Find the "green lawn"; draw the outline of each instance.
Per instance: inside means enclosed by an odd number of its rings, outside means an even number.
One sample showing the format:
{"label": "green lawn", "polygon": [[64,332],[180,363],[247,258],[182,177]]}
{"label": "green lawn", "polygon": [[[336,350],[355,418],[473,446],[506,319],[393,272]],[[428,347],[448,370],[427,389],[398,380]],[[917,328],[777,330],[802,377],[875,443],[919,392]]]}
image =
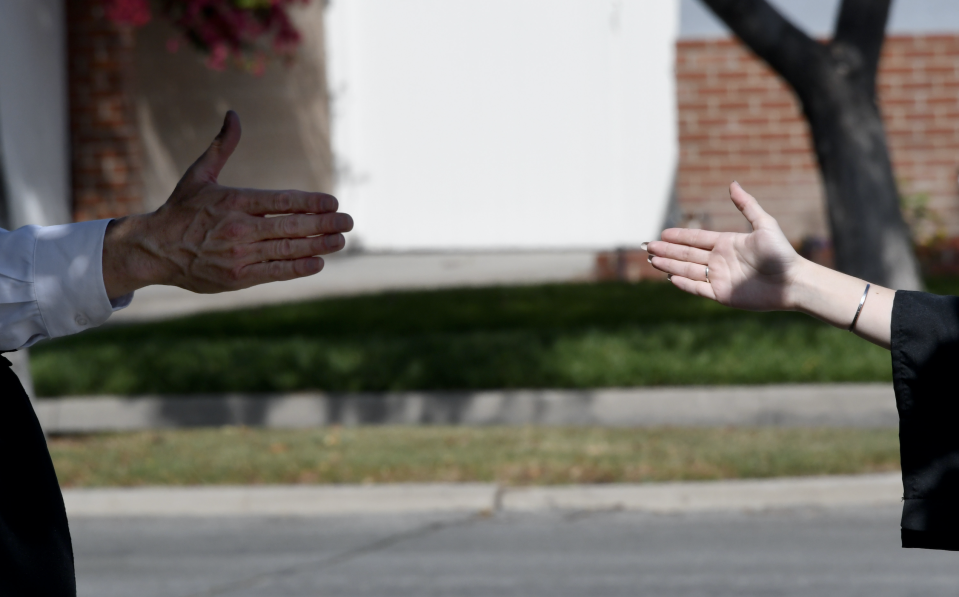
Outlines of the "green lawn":
{"label": "green lawn", "polygon": [[862,473],[899,470],[898,436],[896,430],[812,429],[595,429],[529,428],[370,427],[364,428],[278,431],[237,428],[188,430],[51,438],[50,448],[61,485],[72,487],[164,485],[306,483],[495,482],[509,485],[638,482]]}
{"label": "green lawn", "polygon": [[[40,395],[114,394],[287,391],[292,390],[359,391],[721,384],[752,384],[797,382],[890,381],[890,355],[850,334],[796,313],[745,313],[686,295],[663,283],[618,284],[606,283],[408,292],[326,300],[225,313],[206,314],[158,323],[107,327],[35,346],[31,353],[36,387]],[[931,286],[939,292],[959,290],[955,281],[938,281]]]}

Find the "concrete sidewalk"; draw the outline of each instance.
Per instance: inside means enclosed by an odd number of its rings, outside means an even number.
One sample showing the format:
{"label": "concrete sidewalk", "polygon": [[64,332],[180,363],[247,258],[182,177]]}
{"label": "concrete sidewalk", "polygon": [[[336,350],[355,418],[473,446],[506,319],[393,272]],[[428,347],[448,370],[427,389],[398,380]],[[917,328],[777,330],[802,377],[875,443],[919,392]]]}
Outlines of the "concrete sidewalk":
{"label": "concrete sidewalk", "polygon": [[574,390],[526,390],[459,392],[417,392],[374,394],[348,394],[300,393],[284,395],[234,395],[175,397],[82,397],[36,400],[35,407],[42,426],[49,433],[74,433],[210,426],[242,425],[272,428],[301,428],[331,425],[521,425],[643,427],[679,426],[684,427],[741,426],[896,428],[898,421],[894,392],[890,384],[797,384],[761,386],[642,388]]}
{"label": "concrete sidewalk", "polygon": [[593,275],[596,251],[546,251],[350,254],[329,256],[323,271],[318,275],[291,281],[263,285],[235,292],[207,295],[195,294],[179,288],[163,286],[148,287],[137,292],[131,306],[111,316],[110,323],[119,323],[160,319],[208,311],[233,309],[307,300],[332,296],[344,296],[396,290],[429,289],[472,286],[519,285],[590,280]]}
{"label": "concrete sidewalk", "polygon": [[63,491],[67,511],[70,517],[301,516],[441,512],[510,512],[622,510],[667,513],[719,511],[757,511],[788,508],[819,508],[869,506],[895,506],[901,502],[902,485],[900,472],[874,475],[667,483],[510,488],[487,484],[411,484],[356,486],[154,487],[142,488],[70,489]]}

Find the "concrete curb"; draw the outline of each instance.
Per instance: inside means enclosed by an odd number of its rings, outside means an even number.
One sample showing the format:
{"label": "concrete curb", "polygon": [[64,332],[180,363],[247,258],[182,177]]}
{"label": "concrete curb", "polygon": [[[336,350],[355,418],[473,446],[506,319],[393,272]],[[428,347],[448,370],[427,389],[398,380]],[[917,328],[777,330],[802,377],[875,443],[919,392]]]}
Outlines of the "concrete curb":
{"label": "concrete curb", "polygon": [[419,484],[364,486],[291,486],[71,489],[63,491],[67,512],[72,517],[308,516],[434,512],[537,512],[557,510],[621,510],[673,513],[709,511],[746,511],[806,507],[893,506],[900,503],[902,492],[901,474],[891,473],[874,475],[678,483],[516,488],[501,488],[491,484]]}
{"label": "concrete curb", "polygon": [[68,514],[75,517],[119,516],[300,516],[431,512],[450,511],[479,511],[491,508],[498,488],[490,484],[396,484],[375,486],[235,486],[118,488],[65,490],[63,494]]}
{"label": "concrete curb", "polygon": [[753,386],[451,392],[417,392],[374,394],[346,394],[302,393],[279,395],[230,395],[115,397],[79,397],[36,400],[35,407],[41,424],[48,433],[75,433],[206,426],[243,425],[276,428],[301,428],[331,425],[535,425],[633,427],[683,426],[688,427],[729,426],[842,427],[894,428],[899,424],[894,393],[891,384],[794,384],[788,385]]}
{"label": "concrete curb", "polygon": [[903,491],[900,473],[880,475],[773,479],[765,480],[739,480],[716,482],[693,482],[638,485],[617,485],[517,488],[505,492],[502,499],[503,510],[514,511],[622,509],[666,513],[676,513],[706,511],[751,511],[780,508],[894,505],[900,503]]}

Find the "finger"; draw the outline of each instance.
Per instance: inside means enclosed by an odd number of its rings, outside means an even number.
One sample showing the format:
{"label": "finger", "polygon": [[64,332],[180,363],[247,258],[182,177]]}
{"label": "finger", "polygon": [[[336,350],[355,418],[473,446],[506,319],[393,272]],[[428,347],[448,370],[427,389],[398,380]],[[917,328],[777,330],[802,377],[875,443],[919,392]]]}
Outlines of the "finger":
{"label": "finger", "polygon": [[672,284],[681,290],[694,295],[708,298],[713,300],[717,300],[715,293],[711,285],[705,282],[693,280],[681,276],[673,275],[670,280]]}
{"label": "finger", "polygon": [[681,261],[700,264],[704,265],[708,263],[710,252],[694,247],[661,241],[648,242],[647,250],[651,256],[663,257]]}
{"label": "finger", "polygon": [[654,257],[651,261],[653,267],[668,274],[675,276],[679,276],[699,281],[706,281],[705,265],[695,263],[691,263],[660,257]]}
{"label": "finger", "polygon": [[316,274],[321,271],[324,265],[323,259],[319,257],[310,257],[294,260],[272,261],[248,265],[242,269],[238,278],[239,288],[247,287],[270,282],[291,280]]}
{"label": "finger", "polygon": [[237,189],[236,208],[254,215],[305,213],[319,214],[336,212],[339,207],[337,199],[331,195],[323,193],[312,193],[294,190],[276,191],[269,191],[253,189]]}
{"label": "finger", "polygon": [[307,238],[272,240],[248,244],[249,252],[244,260],[248,263],[256,263],[268,261],[293,260],[302,258],[329,254],[341,250],[345,245],[345,239],[342,234],[333,234]]}
{"label": "finger", "polygon": [[719,232],[695,229],[672,228],[664,231],[661,236],[662,240],[671,243],[695,247],[709,251],[713,249],[720,236]]}
{"label": "finger", "polygon": [[745,191],[737,182],[733,182],[730,186],[730,196],[733,202],[746,218],[755,230],[759,228],[762,223],[771,218],[761,207],[756,199]]}
{"label": "finger", "polygon": [[215,183],[222,169],[238,145],[241,135],[241,125],[237,113],[231,110],[226,113],[222,127],[220,131],[204,154],[190,167],[187,174],[205,182]]}
{"label": "finger", "polygon": [[302,238],[326,234],[332,234],[348,232],[353,229],[353,220],[348,214],[340,213],[330,213],[315,215],[289,215],[271,218],[260,218],[253,235],[254,240],[261,240],[285,238]]}

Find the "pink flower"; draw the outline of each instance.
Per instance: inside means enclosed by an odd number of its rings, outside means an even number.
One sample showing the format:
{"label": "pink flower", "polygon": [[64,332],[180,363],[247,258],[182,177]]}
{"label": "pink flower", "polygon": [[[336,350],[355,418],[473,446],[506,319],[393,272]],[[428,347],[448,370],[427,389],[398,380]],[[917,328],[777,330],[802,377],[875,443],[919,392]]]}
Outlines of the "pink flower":
{"label": "pink flower", "polygon": [[229,48],[226,45],[223,44],[214,46],[206,61],[206,65],[213,70],[222,71],[226,68],[226,61],[229,56],[230,52]]}
{"label": "pink flower", "polygon": [[[288,9],[295,4],[306,4],[311,0],[165,0],[157,3],[159,12],[179,30],[180,37],[167,40],[167,50],[177,52],[181,40],[190,42],[207,55],[206,65],[213,70],[224,70],[232,56],[236,63],[256,75],[262,74],[270,58],[280,58],[287,61],[293,57],[302,38],[288,15]],[[150,21],[151,15],[149,0],[104,0],[108,18],[115,23],[140,27]]]}

